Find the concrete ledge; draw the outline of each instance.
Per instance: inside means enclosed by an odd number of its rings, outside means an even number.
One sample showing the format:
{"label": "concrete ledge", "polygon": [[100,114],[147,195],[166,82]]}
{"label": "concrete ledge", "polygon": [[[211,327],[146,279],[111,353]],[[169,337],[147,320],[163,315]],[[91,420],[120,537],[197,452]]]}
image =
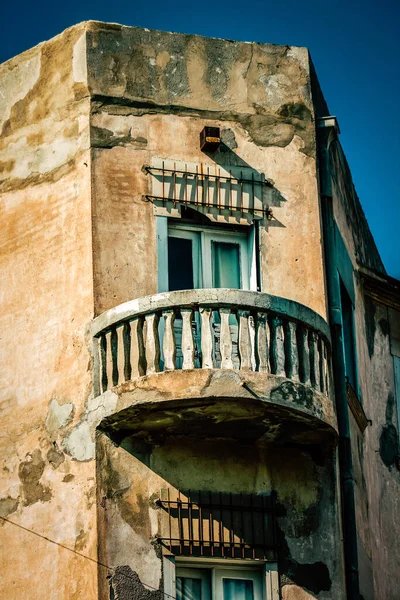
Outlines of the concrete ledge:
{"label": "concrete ledge", "polygon": [[277,443],[300,443],[315,444],[336,439],[337,433],[336,417],[332,402],[324,395],[298,382],[264,373],[209,369],[166,372],[139,378],[115,388],[118,399],[114,412],[100,423],[99,428],[118,443],[125,437],[133,435],[151,443],[159,443],[168,435],[186,435],[258,440]]}

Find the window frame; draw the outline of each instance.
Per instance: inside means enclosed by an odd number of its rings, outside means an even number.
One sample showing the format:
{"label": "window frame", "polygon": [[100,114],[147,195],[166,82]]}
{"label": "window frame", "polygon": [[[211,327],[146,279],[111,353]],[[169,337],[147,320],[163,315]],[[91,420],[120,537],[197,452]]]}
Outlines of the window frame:
{"label": "window frame", "polygon": [[277,563],[261,560],[223,559],[198,558],[176,557],[171,554],[164,554],[163,559],[164,589],[164,600],[171,600],[171,598],[176,598],[176,578],[178,569],[188,569],[188,573],[193,570],[198,569],[210,569],[211,593],[211,600],[216,600],[217,597],[216,592],[220,582],[222,588],[222,580],[227,573],[235,574],[233,578],[240,579],[240,572],[244,575],[247,571],[247,577],[242,578],[252,579],[253,575],[256,581],[260,576],[261,588],[261,594],[254,594],[254,600],[258,600],[261,596],[261,600],[280,600],[278,567]]}
{"label": "window frame", "polygon": [[[168,237],[170,232],[173,236],[193,239],[192,233],[200,233],[198,270],[199,288],[212,288],[211,250],[213,241],[239,244],[239,254],[241,277],[241,289],[257,291],[257,274],[254,226],[248,228],[248,232],[227,230],[220,226],[204,226],[193,224],[171,222],[167,217],[156,216],[157,253],[158,275],[158,292],[169,292],[168,267]],[[196,266],[194,263],[194,279]]]}

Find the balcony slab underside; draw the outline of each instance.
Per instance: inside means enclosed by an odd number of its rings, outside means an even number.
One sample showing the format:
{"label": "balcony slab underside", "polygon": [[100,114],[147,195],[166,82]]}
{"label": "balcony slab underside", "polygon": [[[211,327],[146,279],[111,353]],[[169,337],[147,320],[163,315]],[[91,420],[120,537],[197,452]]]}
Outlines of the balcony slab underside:
{"label": "balcony slab underside", "polygon": [[103,420],[99,427],[117,443],[132,435],[154,445],[160,443],[168,436],[183,435],[202,438],[222,438],[283,444],[312,444],[335,443],[337,435],[337,424],[332,402],[327,396],[304,384],[287,378],[260,372],[213,369],[193,369],[157,373],[141,377],[114,387],[112,391],[117,395],[115,412]]}

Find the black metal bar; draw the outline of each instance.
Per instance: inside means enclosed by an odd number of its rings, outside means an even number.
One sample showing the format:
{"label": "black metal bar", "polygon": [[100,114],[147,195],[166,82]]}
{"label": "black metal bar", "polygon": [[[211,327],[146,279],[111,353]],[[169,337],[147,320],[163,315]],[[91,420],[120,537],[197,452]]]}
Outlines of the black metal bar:
{"label": "black metal bar", "polygon": [[178,493],[177,505],[178,515],[178,521],[179,537],[180,543],[179,541],[180,550],[181,555],[183,552],[183,542],[184,536],[182,518],[182,505],[180,497],[180,490]]}
{"label": "black metal bar", "polygon": [[184,185],[184,201],[186,205],[188,203],[187,190],[187,166],[185,163]]}
{"label": "black metal bar", "polygon": [[[254,172],[252,172],[252,184],[251,182],[252,190],[252,198],[253,208],[255,205],[255,187],[254,176]],[[251,204],[249,201],[249,205]]]}
{"label": "black metal bar", "polygon": [[203,517],[202,510],[201,495],[201,491],[199,491],[199,504],[198,502],[199,510],[199,536],[200,554],[202,557],[204,551],[203,540],[204,536],[203,535]]}
{"label": "black metal bar", "polygon": [[208,176],[207,183],[207,200],[206,205],[208,206],[210,205],[209,198],[209,193],[210,181],[209,179],[210,175],[209,170],[209,166],[207,166],[207,178]]}
{"label": "black metal bar", "polygon": [[[180,543],[180,542],[189,544],[191,540],[188,538],[164,538],[160,537],[156,539],[158,539],[162,542],[175,542]],[[247,545],[243,542],[233,542],[232,546],[240,548],[243,546]],[[271,545],[266,545],[265,548],[271,550],[275,549],[275,546]],[[256,548],[260,548],[260,549],[264,548],[263,544],[255,544],[254,547]],[[225,542],[224,546],[229,549],[229,544]]]}
{"label": "black metal bar", "polygon": [[252,551],[252,557],[254,560],[255,556],[255,550],[254,546],[255,542],[254,520],[253,503],[253,497],[254,496],[250,495],[250,504],[251,524],[251,537],[252,543],[251,541]]}
{"label": "black metal bar", "polygon": [[198,195],[198,186],[199,182],[198,177],[198,167],[196,164],[196,174],[195,178],[196,192],[196,200],[195,204],[197,205],[199,204]]}
{"label": "black metal bar", "polygon": [[240,184],[240,203],[239,201],[240,211],[243,216],[243,184],[244,182],[242,178],[242,173],[241,171]]}
{"label": "black metal bar", "polygon": [[[208,174],[208,177],[216,179],[222,179],[235,181],[239,183],[252,183],[252,180],[241,177],[236,177],[217,174]],[[168,173],[185,174],[185,172],[177,169],[167,169],[159,167],[151,167],[147,166],[143,168],[145,168],[146,172],[152,174],[152,170],[153,171]],[[271,183],[266,180],[260,182],[266,187],[271,187]],[[194,172],[187,171],[187,175],[192,176],[195,178],[199,175]]]}
{"label": "black metal bar", "polygon": [[[162,197],[164,198],[165,196],[165,177],[164,160],[162,163]],[[164,200],[163,201],[163,207],[164,205]]]}
{"label": "black metal bar", "polygon": [[175,207],[175,205],[178,200],[175,200],[176,192],[176,175],[177,173],[175,167],[175,162],[174,164],[173,181],[173,195],[174,201],[173,199],[174,205],[174,209]]}
{"label": "black metal bar", "polygon": [[[214,538],[213,523],[212,510],[210,510],[209,520],[210,532],[210,540],[211,556],[214,556]],[[212,504],[211,499],[211,492],[209,492],[209,497],[210,501],[209,506],[213,505]]]}
{"label": "black metal bar", "polygon": [[[274,513],[274,499],[272,495],[267,500],[263,495],[258,503],[253,494],[247,495],[240,494],[239,501],[234,503],[232,493],[227,497],[223,496],[222,492],[216,493],[208,492],[208,501],[203,502],[203,498],[199,490],[198,495],[198,501],[193,502],[193,494],[190,490],[186,494],[188,499],[182,499],[180,490],[176,499],[172,501],[168,487],[166,500],[161,500],[157,503],[168,511],[168,518],[169,538],[159,537],[160,541],[168,547],[171,552],[192,556],[198,546],[200,550],[200,556],[204,556],[205,543],[204,530],[204,509],[209,507],[209,514],[206,518],[209,522],[209,544],[211,556],[215,556],[215,549],[218,548],[218,556],[236,558],[236,549],[238,549],[241,557],[256,559],[269,557],[272,551],[276,556],[276,537]],[[256,538],[256,524],[255,515],[260,514],[262,531]],[[226,538],[224,526],[224,515],[226,515],[229,532]],[[172,537],[173,520],[178,520],[173,530],[178,532],[178,537]],[[240,522],[235,526],[235,513],[239,518]],[[214,523],[215,517],[218,522],[215,530]],[[194,505],[198,514],[194,515]],[[173,512],[176,508],[176,518]],[[198,520],[198,529],[195,527]],[[188,523],[186,528],[186,518]]]}
{"label": "black metal bar", "polygon": [[[220,505],[219,503],[209,503],[205,502],[201,504],[202,508],[211,508],[219,510],[221,507],[226,509],[228,507],[224,504]],[[252,510],[255,512],[262,512],[262,508],[257,506],[253,506]],[[181,500],[181,506],[183,507],[188,506],[188,502],[185,502]],[[160,504],[163,505],[167,505],[169,501],[161,501]],[[272,512],[272,509],[265,508],[267,512],[268,511]],[[171,501],[170,504],[174,504],[177,502],[175,501]]]}
{"label": "black metal bar", "polygon": [[192,555],[193,551],[193,522],[192,517],[193,519],[192,510],[192,503],[190,499],[190,491],[189,489],[188,496],[188,523],[189,545],[189,554]]}
{"label": "black metal bar", "polygon": [[[263,512],[262,517],[262,537],[264,549],[266,546],[266,518],[265,503],[265,499],[263,494],[261,497],[262,508]],[[265,552],[263,557],[264,559],[265,557]]]}
{"label": "black metal bar", "polygon": [[167,491],[168,501],[168,511],[169,531],[170,543],[169,547],[171,553],[172,551],[172,533],[171,514],[170,494],[170,490],[168,487]]}
{"label": "black metal bar", "polygon": [[245,550],[244,543],[245,545],[244,538],[244,524],[243,505],[243,496],[241,492],[240,497],[241,501],[240,504],[241,524],[241,530],[242,528],[241,535],[241,544],[242,554],[242,558],[245,558]]}
{"label": "black metal bar", "polygon": [[[248,212],[252,214],[257,214],[263,217],[267,217],[268,213],[267,209],[261,208],[248,207],[245,211],[241,208],[240,210],[236,209],[232,209],[232,213],[239,212],[243,215],[244,212]],[[183,201],[180,199],[149,195],[145,194],[144,197],[146,200],[151,202],[156,200],[161,201],[165,203],[166,201],[173,202],[175,205]],[[217,204],[211,203],[208,201],[202,205],[220,209],[226,209],[226,205]],[[189,200],[186,204],[192,204],[198,206],[201,202],[192,202]]]}
{"label": "black metal bar", "polygon": [[219,491],[220,509],[219,532],[219,539],[222,557],[224,557],[224,534],[223,521],[222,523],[223,518],[222,499],[222,495]]}
{"label": "black metal bar", "polygon": [[232,494],[232,492],[230,492],[230,515],[231,519],[229,536],[231,552],[231,558],[235,558],[234,553],[234,532],[233,515]]}

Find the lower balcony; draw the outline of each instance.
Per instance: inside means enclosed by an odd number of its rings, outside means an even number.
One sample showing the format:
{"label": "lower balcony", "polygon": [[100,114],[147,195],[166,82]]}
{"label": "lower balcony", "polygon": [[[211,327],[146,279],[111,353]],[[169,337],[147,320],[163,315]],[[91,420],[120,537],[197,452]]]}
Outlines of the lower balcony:
{"label": "lower balcony", "polygon": [[320,316],[308,308],[293,301],[262,293],[228,289],[199,289],[163,293],[134,300],[116,307],[97,317],[92,324],[95,396],[112,389],[118,396],[116,410],[99,425],[117,441],[129,435],[134,435],[155,443],[170,435],[212,436],[291,443],[320,443],[336,436],[336,418],[331,394],[330,341],[328,325]]}

